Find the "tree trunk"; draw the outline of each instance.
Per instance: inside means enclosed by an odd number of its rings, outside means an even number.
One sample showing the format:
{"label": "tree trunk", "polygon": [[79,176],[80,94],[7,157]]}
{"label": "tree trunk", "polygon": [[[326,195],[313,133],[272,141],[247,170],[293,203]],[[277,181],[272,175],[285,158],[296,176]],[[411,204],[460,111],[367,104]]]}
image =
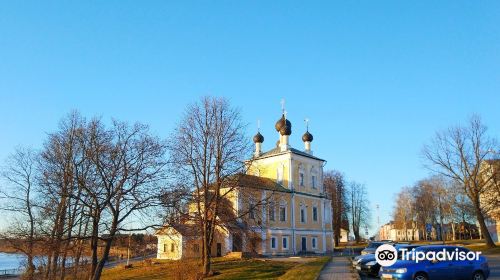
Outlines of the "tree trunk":
{"label": "tree trunk", "polygon": [[203,275],[205,276],[209,276],[211,268],[210,254],[210,250],[207,245],[206,250],[205,254],[204,252],[203,261]]}
{"label": "tree trunk", "polygon": [[80,263],[82,254],[84,247],[84,242],[87,242],[81,237],[87,236],[87,230],[89,222],[87,218],[85,223],[84,221],[84,228],[82,233],[82,223],[79,224],[78,237],[79,237],[76,241],[76,252],[74,257],[74,261],[73,278],[77,279],[78,272],[80,269],[81,264]]}
{"label": "tree trunk", "polygon": [[89,276],[92,276],[95,272],[97,268],[98,260],[98,244],[99,240],[98,233],[98,222],[95,218],[93,221],[92,235],[91,240],[91,249],[92,253],[91,260],[91,267],[90,271]]}
{"label": "tree trunk", "polygon": [[442,204],[441,201],[441,197],[440,196],[438,197],[439,201],[439,216],[440,222],[439,220],[440,232],[440,240],[444,242],[443,243],[444,245],[445,238],[444,234],[443,221]]}
{"label": "tree trunk", "polygon": [[26,279],[28,280],[32,280],[34,279],[34,275],[35,267],[33,263],[33,254],[31,249],[30,251],[32,252],[28,254],[27,259],[27,264]]}
{"label": "tree trunk", "polygon": [[474,202],[475,211],[476,213],[476,217],[479,223],[482,234],[484,237],[486,244],[487,248],[495,248],[496,246],[492,239],[492,238],[487,228],[485,221],[484,216],[481,210],[479,199],[478,197]]}
{"label": "tree trunk", "polygon": [[106,241],[105,247],[100,260],[93,274],[92,280],[99,280],[100,278],[105,264],[108,259],[113,240],[116,234],[118,225],[118,218],[116,213],[115,215],[112,222],[111,228],[109,234],[109,236]]}
{"label": "tree trunk", "polygon": [[[204,232],[204,237],[203,235],[204,240],[204,244],[203,261],[203,275],[206,276],[204,277],[209,276],[211,269],[211,251],[209,239],[209,233],[207,229]],[[207,226],[204,227],[207,228]]]}
{"label": "tree trunk", "polygon": [[[99,225],[101,213],[101,210],[96,206],[94,207],[96,208],[91,211],[92,215],[91,220],[92,218],[91,233],[91,253],[92,251],[91,260],[91,268],[89,274],[89,278],[91,278],[94,274],[97,268],[98,263],[99,231]],[[98,205],[98,203],[95,204]]]}
{"label": "tree trunk", "polygon": [[114,233],[112,234],[110,233],[110,238],[107,240],[106,241],[106,245],[102,256],[95,270],[92,280],[99,280],[101,276],[105,263],[107,260],[109,256],[110,249],[112,244],[112,236],[116,235]]}
{"label": "tree trunk", "polygon": [[456,240],[455,231],[455,224],[453,220],[452,223],[452,240],[454,241]]}

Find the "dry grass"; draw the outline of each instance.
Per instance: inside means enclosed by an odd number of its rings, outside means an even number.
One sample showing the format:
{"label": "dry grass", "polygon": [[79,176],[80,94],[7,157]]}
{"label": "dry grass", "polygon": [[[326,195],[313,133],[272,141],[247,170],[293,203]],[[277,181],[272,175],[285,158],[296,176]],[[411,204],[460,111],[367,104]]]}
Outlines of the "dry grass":
{"label": "dry grass", "polygon": [[250,279],[276,279],[280,276],[286,273],[286,271],[298,265],[294,262],[284,262],[268,260],[261,260],[249,259],[247,260],[237,260],[215,263],[212,269],[220,274],[208,279],[243,279],[241,280]]}
{"label": "dry grass", "polygon": [[[131,268],[126,268],[122,265],[112,268],[104,270],[101,279],[109,280],[130,279],[144,279],[142,280],[151,279],[174,279],[174,273],[177,268],[177,262],[173,261],[159,261],[155,263],[143,262],[133,262]],[[197,264],[193,262],[186,262],[186,266],[193,267],[197,267]]]}
{"label": "dry grass", "polygon": [[469,249],[475,251],[480,251],[484,256],[484,254],[489,255],[500,255],[500,242],[495,244],[498,246],[495,248],[487,248],[485,244],[476,244],[464,245]]}
{"label": "dry grass", "polygon": [[280,280],[293,280],[297,279],[304,280],[313,280],[317,279],[320,273],[323,268],[331,259],[331,257],[319,257],[321,258],[316,258],[309,262],[294,266],[292,269],[288,270],[285,274],[278,278]]}
{"label": "dry grass", "polygon": [[[307,269],[318,270],[319,262],[307,267],[308,263],[302,264],[298,264],[294,262],[285,262],[269,260],[256,260],[252,259],[244,260],[232,260],[221,258],[215,258],[211,269],[217,274],[207,279],[276,279],[285,274],[288,270],[298,268],[298,273],[306,274]],[[197,260],[167,261],[162,260],[151,263],[145,262],[134,262],[132,268],[125,269],[123,265],[115,268],[105,269],[101,279],[106,280],[149,280],[182,279],[189,280],[199,278],[200,264]],[[323,258],[310,259],[313,262]],[[315,279],[313,278],[304,278],[307,279]],[[319,269],[321,271],[322,265]]]}

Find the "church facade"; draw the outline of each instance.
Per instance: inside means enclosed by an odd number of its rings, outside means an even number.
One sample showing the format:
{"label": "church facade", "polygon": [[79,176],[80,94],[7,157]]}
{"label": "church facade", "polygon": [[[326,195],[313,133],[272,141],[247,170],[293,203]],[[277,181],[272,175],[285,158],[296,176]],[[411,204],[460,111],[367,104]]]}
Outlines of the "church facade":
{"label": "church facade", "polygon": [[[323,184],[323,167],[326,161],[315,156],[310,148],[314,137],[307,129],[302,138],[305,149],[301,150],[290,147],[289,140],[292,133],[292,123],[283,115],[275,125],[279,140],[274,148],[265,152],[261,150],[265,138],[258,132],[254,137],[255,149],[253,157],[246,162],[246,174],[238,179],[238,187],[232,189],[228,197],[236,216],[241,216],[249,231],[237,232],[221,227],[216,234],[212,250],[212,256],[222,256],[235,252],[249,253],[261,255],[291,255],[329,252],[333,250],[333,238],[331,201],[327,196]],[[184,226],[167,228],[158,232],[158,250],[157,257],[161,259],[176,259],[199,256],[201,242],[192,229],[188,234]]]}

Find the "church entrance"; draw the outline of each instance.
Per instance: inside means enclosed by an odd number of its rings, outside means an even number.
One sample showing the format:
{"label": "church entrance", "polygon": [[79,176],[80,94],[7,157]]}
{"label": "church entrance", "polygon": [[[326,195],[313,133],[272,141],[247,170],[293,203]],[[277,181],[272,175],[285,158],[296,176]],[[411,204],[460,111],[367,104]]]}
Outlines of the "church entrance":
{"label": "church entrance", "polygon": [[217,250],[216,255],[217,257],[221,257],[222,255],[222,245],[221,243],[217,243]]}
{"label": "church entrance", "polygon": [[307,251],[307,239],[306,237],[302,237],[301,240],[301,248],[302,246],[301,250],[304,252]]}
{"label": "church entrance", "polygon": [[241,252],[242,250],[242,238],[240,233],[234,233],[232,236],[232,251],[235,252]]}

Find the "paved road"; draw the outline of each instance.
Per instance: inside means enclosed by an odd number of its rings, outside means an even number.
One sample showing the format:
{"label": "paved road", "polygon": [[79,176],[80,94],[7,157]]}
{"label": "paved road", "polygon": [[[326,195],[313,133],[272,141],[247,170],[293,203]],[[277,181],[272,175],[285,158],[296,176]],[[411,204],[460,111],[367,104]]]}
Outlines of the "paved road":
{"label": "paved road", "polygon": [[490,280],[500,280],[500,255],[486,255],[487,260],[488,258],[488,262],[490,269],[490,278],[487,279]]}
{"label": "paved road", "polygon": [[318,279],[321,280],[351,280],[358,279],[357,274],[352,269],[351,263],[349,258],[345,257],[333,257],[331,261],[323,268]]}
{"label": "paved road", "polygon": [[[125,259],[127,258],[119,260],[108,262],[106,262],[104,266],[107,268],[115,267],[116,266],[122,264],[126,264],[127,260]],[[155,258],[156,256],[156,254],[150,254],[152,255],[133,257],[135,258],[130,258],[130,262],[134,262],[144,260],[150,258]]]}

